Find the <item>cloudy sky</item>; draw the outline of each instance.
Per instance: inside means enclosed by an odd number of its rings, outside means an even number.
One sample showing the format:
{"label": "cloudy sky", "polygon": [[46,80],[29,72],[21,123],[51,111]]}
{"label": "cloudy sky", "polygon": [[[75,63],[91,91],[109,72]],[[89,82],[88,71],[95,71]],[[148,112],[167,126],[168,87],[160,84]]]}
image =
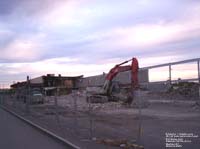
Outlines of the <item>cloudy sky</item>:
{"label": "cloudy sky", "polygon": [[77,75],[83,75],[87,76],[99,74],[106,72],[115,64],[136,56],[139,60],[140,67],[200,57],[200,0],[167,0],[169,1],[160,0],[66,0],[0,0],[0,80],[0,84],[5,85],[17,81],[24,80],[27,74],[33,77],[51,73],[66,75],[70,76]]}

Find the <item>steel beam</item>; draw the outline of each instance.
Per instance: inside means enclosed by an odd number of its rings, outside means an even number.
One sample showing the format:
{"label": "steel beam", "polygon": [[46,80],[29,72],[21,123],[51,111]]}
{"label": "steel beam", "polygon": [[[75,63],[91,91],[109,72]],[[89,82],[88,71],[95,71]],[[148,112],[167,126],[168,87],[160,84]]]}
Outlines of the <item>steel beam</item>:
{"label": "steel beam", "polygon": [[172,65],[174,65],[186,63],[200,61],[200,58],[195,58],[197,59],[192,59],[181,61],[176,62],[168,63],[157,65],[140,68],[143,69],[149,69],[161,67]]}

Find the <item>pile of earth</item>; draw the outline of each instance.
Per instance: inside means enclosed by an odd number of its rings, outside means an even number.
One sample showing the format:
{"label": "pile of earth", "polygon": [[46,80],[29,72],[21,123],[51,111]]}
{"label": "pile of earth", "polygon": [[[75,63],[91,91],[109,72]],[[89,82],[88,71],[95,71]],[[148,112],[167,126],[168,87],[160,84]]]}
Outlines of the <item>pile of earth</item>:
{"label": "pile of earth", "polygon": [[172,84],[171,88],[168,90],[168,94],[169,93],[173,95],[177,95],[177,94],[181,95],[185,97],[198,97],[199,95],[199,83],[189,82],[177,82],[179,83]]}

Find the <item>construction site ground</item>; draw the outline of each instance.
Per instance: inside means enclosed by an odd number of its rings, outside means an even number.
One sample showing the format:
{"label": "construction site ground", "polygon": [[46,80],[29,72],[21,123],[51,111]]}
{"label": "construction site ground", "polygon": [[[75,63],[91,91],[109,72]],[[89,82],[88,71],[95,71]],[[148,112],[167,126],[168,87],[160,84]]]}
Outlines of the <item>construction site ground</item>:
{"label": "construction site ground", "polygon": [[[166,148],[166,133],[192,133],[197,136],[200,136],[200,98],[193,98],[177,96],[170,96],[166,94],[153,94],[145,92],[136,97],[141,100],[141,112],[140,114],[138,106],[133,105],[129,106],[123,105],[122,102],[114,102],[90,104],[86,103],[86,97],[84,93],[79,93],[71,94],[66,96],[50,97],[45,97],[45,104],[38,104],[29,106],[30,113],[27,113],[26,105],[21,102],[13,102],[13,96],[7,100],[6,106],[30,120],[55,133],[60,136],[85,149],[95,148],[104,149],[121,148],[125,147],[126,143],[144,146],[145,149],[161,149]],[[193,138],[189,138],[192,142],[180,143],[183,147],[180,149],[186,149],[190,148],[195,149],[199,149],[200,145],[200,137]],[[141,121],[141,129],[139,129],[140,125]]]}

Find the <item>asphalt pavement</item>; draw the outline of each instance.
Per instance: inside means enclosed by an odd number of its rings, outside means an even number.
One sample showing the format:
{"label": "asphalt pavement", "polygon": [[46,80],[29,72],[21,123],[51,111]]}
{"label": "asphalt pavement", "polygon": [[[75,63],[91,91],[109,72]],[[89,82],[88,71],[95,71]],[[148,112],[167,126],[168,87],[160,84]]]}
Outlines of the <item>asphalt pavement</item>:
{"label": "asphalt pavement", "polygon": [[25,123],[19,119],[7,112],[0,108],[0,149],[67,149],[67,147],[63,144],[46,135],[38,130]]}

